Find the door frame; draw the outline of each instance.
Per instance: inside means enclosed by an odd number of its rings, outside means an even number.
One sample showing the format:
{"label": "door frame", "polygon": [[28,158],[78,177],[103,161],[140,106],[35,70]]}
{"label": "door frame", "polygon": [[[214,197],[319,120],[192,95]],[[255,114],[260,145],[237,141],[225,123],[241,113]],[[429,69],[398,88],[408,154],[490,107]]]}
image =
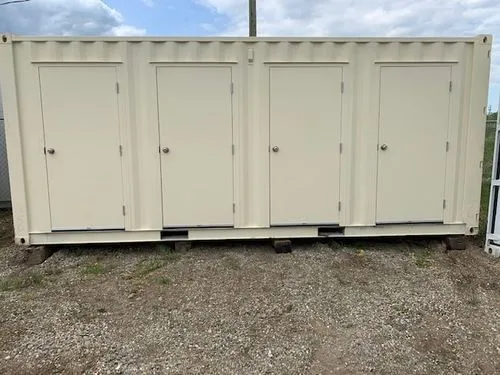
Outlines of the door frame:
{"label": "door frame", "polygon": [[[462,79],[460,79],[460,67],[458,61],[452,61],[375,61],[374,68],[374,89],[377,93],[372,110],[372,117],[377,125],[377,137],[375,145],[377,152],[375,170],[377,170],[374,193],[372,197],[375,207],[373,214],[373,222],[376,224],[398,224],[407,222],[399,222],[390,223],[377,221],[378,181],[380,131],[381,77],[382,68],[387,67],[448,67],[450,70],[450,80],[452,83],[452,89],[449,98],[447,136],[449,144],[445,162],[444,195],[445,204],[443,210],[443,223],[448,224],[455,223],[462,205],[457,203],[463,201],[463,193],[459,192],[463,189],[463,185],[454,183],[458,175],[457,170],[461,166],[463,171],[466,163],[462,162],[466,155],[458,155],[458,148],[464,149],[467,138],[464,127],[461,122],[460,99],[459,95],[462,91]],[[427,222],[411,222],[414,223],[429,223]]]}
{"label": "door frame", "polygon": [[[151,75],[154,81],[154,98],[152,107],[156,116],[156,120],[158,135],[158,150],[161,148],[161,131],[159,107],[158,82],[158,70],[161,68],[173,68],[177,67],[188,68],[197,68],[218,67],[229,68],[231,77],[232,86],[230,94],[231,106],[231,125],[233,152],[232,157],[232,178],[233,186],[232,190],[233,196],[233,225],[223,228],[238,228],[237,221],[239,208],[236,202],[240,202],[241,198],[239,194],[240,187],[239,166],[241,156],[239,139],[240,133],[238,121],[239,115],[239,100],[242,95],[238,95],[241,89],[238,80],[239,72],[235,71],[238,66],[238,62],[220,62],[216,61],[210,62],[166,62],[150,61],[151,71]],[[161,224],[163,229],[177,227],[164,227],[164,212],[162,170],[162,160],[161,153],[158,152],[160,185],[160,195],[159,200],[161,204]],[[206,226],[196,226],[196,228],[201,228]]]}
{"label": "door frame", "polygon": [[263,74],[266,78],[266,93],[262,96],[266,101],[266,111],[262,110],[261,116],[267,120],[268,168],[268,219],[269,227],[281,227],[284,225],[271,225],[271,218],[271,145],[271,68],[306,67],[337,67],[341,69],[342,90],[341,95],[341,106],[339,133],[338,137],[340,153],[339,158],[339,196],[338,198],[339,202],[338,223],[324,225],[333,225],[344,226],[348,223],[346,221],[350,213],[350,199],[351,178],[350,171],[352,160],[350,153],[353,136],[352,119],[352,104],[354,92],[352,83],[350,62],[347,60],[339,61],[307,61],[281,62],[265,61],[264,66]]}
{"label": "door frame", "polygon": [[[70,62],[32,62],[33,67],[35,74],[41,113],[41,120],[43,143],[44,151],[46,147],[46,135],[45,122],[43,118],[43,104],[40,67],[56,68],[61,67],[67,68],[72,66],[83,67],[106,68],[111,67],[115,69],[116,88],[118,135],[118,141],[122,151],[120,159],[121,189],[124,221],[123,228],[117,230],[125,230],[129,229],[130,223],[130,215],[126,215],[126,210],[129,200],[130,188],[126,182],[130,177],[125,158],[127,154],[124,146],[124,139],[128,133],[127,127],[128,123],[128,107],[125,95],[120,95],[121,82],[127,82],[126,73],[121,63],[113,61],[111,62]],[[47,155],[44,154],[45,176],[47,191],[48,210],[47,211],[49,227],[51,232],[58,232],[63,229],[53,229],[50,202],[50,191]],[[100,229],[91,229],[87,231],[102,230]],[[77,229],[81,231],[86,229]]]}

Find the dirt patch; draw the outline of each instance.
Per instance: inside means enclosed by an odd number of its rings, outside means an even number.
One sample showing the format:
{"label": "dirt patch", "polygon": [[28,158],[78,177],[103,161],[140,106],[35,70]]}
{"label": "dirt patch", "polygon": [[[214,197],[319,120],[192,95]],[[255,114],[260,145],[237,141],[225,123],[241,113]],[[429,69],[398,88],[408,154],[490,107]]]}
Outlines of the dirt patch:
{"label": "dirt patch", "polygon": [[268,243],[245,242],[197,244],[189,251],[175,252],[167,245],[153,245],[63,248],[41,265],[27,268],[21,261],[20,249],[5,241],[0,252],[0,373],[47,374],[59,373],[258,374],[449,374],[500,373],[500,260],[487,256],[478,246],[459,252],[446,252],[439,240],[393,241],[298,242],[292,254],[276,255]]}

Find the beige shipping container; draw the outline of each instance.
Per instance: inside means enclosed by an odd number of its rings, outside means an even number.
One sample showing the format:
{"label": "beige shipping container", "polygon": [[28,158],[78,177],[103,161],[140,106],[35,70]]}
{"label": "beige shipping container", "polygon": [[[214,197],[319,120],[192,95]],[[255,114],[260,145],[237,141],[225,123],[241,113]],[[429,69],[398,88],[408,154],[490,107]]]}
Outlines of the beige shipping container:
{"label": "beige shipping container", "polygon": [[4,106],[16,244],[44,244],[175,240],[416,235],[476,235],[478,226],[483,149],[492,37],[488,35],[458,38],[196,38],[24,37],[4,34],[0,42],[0,81]]}

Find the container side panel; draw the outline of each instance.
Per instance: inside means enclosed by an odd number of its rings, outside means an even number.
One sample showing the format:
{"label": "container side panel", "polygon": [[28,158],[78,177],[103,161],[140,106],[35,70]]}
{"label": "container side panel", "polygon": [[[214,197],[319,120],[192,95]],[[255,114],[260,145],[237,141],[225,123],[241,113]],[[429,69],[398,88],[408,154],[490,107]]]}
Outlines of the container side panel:
{"label": "container side panel", "polygon": [[[276,154],[269,150],[270,137],[277,128],[271,128],[274,106],[272,96],[295,103],[286,118],[293,124],[304,106],[309,112],[309,125],[323,115],[332,117],[332,101],[323,99],[332,93],[321,87],[316,76],[294,91],[292,78],[277,95],[270,73],[286,69],[340,69],[345,91],[342,96],[336,82],[332,85],[341,97],[341,129],[329,152],[338,151],[339,141],[343,149],[334,162],[318,155],[325,145],[305,137],[310,148],[305,157],[297,157],[282,169],[295,178],[317,172],[316,180],[333,184],[332,173],[342,172],[337,177],[338,192],[324,185],[313,187],[292,202],[285,202],[306,180],[286,187],[284,196],[275,193],[285,210],[308,204],[310,210],[297,221],[300,226],[311,213],[332,214],[326,221],[348,227],[374,227],[373,235],[380,234],[375,224],[381,220],[390,222],[438,220],[458,226],[473,234],[477,227],[486,99],[491,35],[471,38],[229,38],[175,38],[9,37],[7,42],[0,41],[1,83],[3,93],[16,239],[29,241],[28,233],[48,233],[52,231],[42,108],[38,69],[96,67],[115,69],[119,87],[117,99],[120,144],[124,147],[121,162],[122,183],[115,193],[124,192],[122,204],[126,206],[124,225],[127,231],[161,230],[169,213],[164,207],[165,201],[179,206],[172,212],[183,212],[196,206],[190,202],[199,198],[199,211],[190,213],[201,220],[170,222],[171,226],[231,226],[244,229],[269,228],[272,217],[271,191],[273,157],[283,156],[286,146]],[[437,83],[426,78],[421,88],[414,76],[415,68],[431,71],[450,66],[453,89],[449,98],[446,163],[442,169],[441,154],[433,156],[432,145],[438,141],[440,152],[445,150],[440,127],[426,130],[426,138],[412,132],[437,121],[443,114],[434,110],[442,98],[436,92]],[[174,159],[171,130],[173,115],[186,123],[197,118],[214,127],[214,132],[185,125],[186,133],[176,127],[173,131],[185,147],[193,141],[197,149],[176,166],[167,168]],[[384,123],[379,123],[379,116],[390,119],[393,138],[386,153],[379,150],[379,137],[384,135]],[[387,101],[387,86],[390,69],[400,69],[410,72],[394,79],[393,102],[381,107],[381,102]],[[216,198],[206,199],[206,181],[212,179],[218,184]],[[380,182],[385,183],[385,198],[392,213],[384,213],[380,207]],[[424,208],[429,202],[419,202],[419,195],[431,189],[433,211]],[[379,164],[400,146],[406,150],[387,165]],[[321,70],[322,80],[332,81],[331,71]],[[217,150],[224,150],[224,157],[212,152],[209,144],[217,144]],[[419,157],[406,155],[420,143]],[[159,145],[170,147],[169,155],[159,152]],[[192,198],[197,184],[201,184],[198,198]],[[201,70],[210,69],[211,74],[197,76]],[[310,205],[317,200],[323,200],[320,208]],[[168,76],[169,82],[156,80],[161,75]],[[438,184],[445,192],[437,199]],[[164,105],[162,95],[174,104]],[[315,164],[315,168],[305,168],[303,163]],[[437,77],[440,90],[444,75]],[[287,140],[295,135],[283,131]],[[100,89],[92,89],[92,95],[99,95]],[[305,89],[314,91],[314,95],[305,95]],[[415,116],[412,112],[417,105],[421,107]],[[230,93],[230,80],[234,83],[232,97]],[[415,92],[405,89],[414,85]],[[416,167],[417,161],[427,167]],[[167,189],[174,192],[165,196]]]}
{"label": "container side panel", "polygon": [[10,207],[10,191],[9,178],[7,157],[7,153],[5,135],[5,129],[3,113],[2,105],[1,92],[0,88],[0,207]]}
{"label": "container side panel", "polygon": [[116,69],[112,67],[40,67],[40,84],[45,135],[51,220],[53,230],[73,229],[119,229],[124,227],[122,184],[116,79]]}
{"label": "container side panel", "polygon": [[245,104],[248,114],[246,125],[244,132],[246,152],[245,169],[243,175],[246,181],[244,190],[245,204],[245,227],[269,227],[269,149],[269,67],[265,65],[266,49],[266,43],[249,44],[247,53],[252,57],[248,60],[248,73],[247,100]]}
{"label": "container side panel", "polygon": [[29,182],[25,185],[28,210],[29,231],[51,231],[45,156],[43,152],[44,139],[42,113],[38,71],[38,67],[30,61],[30,55],[32,43],[24,42],[14,44],[14,55],[16,63],[16,78],[18,83],[17,87],[19,95],[18,106],[20,120],[19,125],[21,131],[24,174]]}
{"label": "container side panel", "polygon": [[463,221],[468,225],[467,234],[476,234],[478,230],[482,174],[486,116],[488,92],[488,86],[490,70],[490,61],[492,42],[491,36],[485,36],[483,37],[478,37],[474,47],[472,63],[472,79],[471,86],[467,89],[470,94],[469,108],[469,117],[466,123],[467,135],[467,144],[466,149],[462,151],[465,156],[465,179],[461,181],[464,187]]}
{"label": "container side panel", "polygon": [[163,199],[163,213],[164,227],[215,226],[233,226],[233,166],[232,143],[232,80],[230,67],[203,66],[181,67],[159,67],[157,73],[160,138],[162,151],[161,164]]}
{"label": "container side panel", "polygon": [[379,143],[377,195],[377,222],[424,222],[443,221],[447,131],[448,127],[450,95],[449,84],[452,70],[449,66],[409,66],[405,67],[381,67]]}
{"label": "container side panel", "polygon": [[128,75],[120,85],[120,97],[127,97],[130,114],[128,134],[129,138],[124,140],[125,147],[124,156],[130,167],[130,201],[127,205],[127,219],[130,215],[131,227],[135,230],[158,230],[162,228],[161,180],[160,169],[159,139],[156,79],[156,68],[149,63],[148,55],[150,54],[151,43],[136,43],[128,45],[126,66]]}
{"label": "container side panel", "polygon": [[454,46],[453,50],[457,55],[460,62],[452,65],[452,91],[450,99],[450,113],[448,134],[449,148],[447,153],[446,180],[445,192],[446,206],[444,213],[444,223],[451,223],[460,222],[462,217],[462,199],[458,202],[461,195],[460,191],[463,190],[463,183],[460,183],[463,174],[462,161],[461,163],[464,126],[463,122],[464,112],[468,109],[463,104],[465,97],[464,93],[470,82],[468,68],[471,58],[472,44],[458,44]]}
{"label": "container side panel", "polygon": [[351,128],[342,133],[342,143],[350,132],[353,139],[350,147],[346,145],[342,157],[348,165],[348,169],[343,168],[343,175],[350,180],[350,189],[347,195],[348,198],[343,206],[347,216],[346,224],[365,225],[374,225],[376,218],[376,193],[375,189],[377,177],[378,106],[379,84],[379,77],[376,73],[376,66],[372,63],[377,59],[378,47],[376,43],[370,43],[360,48],[355,48],[355,54],[352,58],[352,83],[348,84],[344,96],[344,101],[350,99],[352,103],[352,115],[353,119]]}
{"label": "container side panel", "polygon": [[270,72],[270,125],[271,225],[314,224],[337,224],[339,219],[339,186],[340,136],[342,97],[341,90],[342,68],[333,66],[309,67],[271,67]]}
{"label": "container side panel", "polygon": [[0,45],[0,62],[2,66],[0,70],[0,87],[2,91],[3,104],[3,108],[5,119],[5,128],[9,166],[10,185],[12,189],[13,219],[15,234],[15,239],[17,243],[29,243],[28,210],[26,196],[26,181],[23,156],[23,143],[19,108],[20,94],[18,88],[18,83],[16,73],[16,66],[13,51],[13,45],[9,42]]}

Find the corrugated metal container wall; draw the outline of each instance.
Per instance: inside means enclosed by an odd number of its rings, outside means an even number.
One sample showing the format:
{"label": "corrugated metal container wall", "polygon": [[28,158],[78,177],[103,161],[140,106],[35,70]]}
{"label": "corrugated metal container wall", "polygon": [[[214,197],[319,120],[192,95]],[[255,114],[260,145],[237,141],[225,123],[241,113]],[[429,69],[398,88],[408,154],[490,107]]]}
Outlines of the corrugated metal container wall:
{"label": "corrugated metal container wall", "polygon": [[28,244],[80,242],[137,241],[184,238],[190,239],[400,235],[413,234],[472,234],[477,233],[485,119],[489,75],[491,35],[468,38],[368,38],[324,39],[224,38],[213,39],[16,37],[5,34],[0,45],[1,81],[4,97],[16,236],[17,242]]}
{"label": "corrugated metal container wall", "polygon": [[9,181],[8,166],[6,144],[5,134],[4,119],[2,101],[1,92],[0,95],[0,208],[10,207],[10,190]]}

